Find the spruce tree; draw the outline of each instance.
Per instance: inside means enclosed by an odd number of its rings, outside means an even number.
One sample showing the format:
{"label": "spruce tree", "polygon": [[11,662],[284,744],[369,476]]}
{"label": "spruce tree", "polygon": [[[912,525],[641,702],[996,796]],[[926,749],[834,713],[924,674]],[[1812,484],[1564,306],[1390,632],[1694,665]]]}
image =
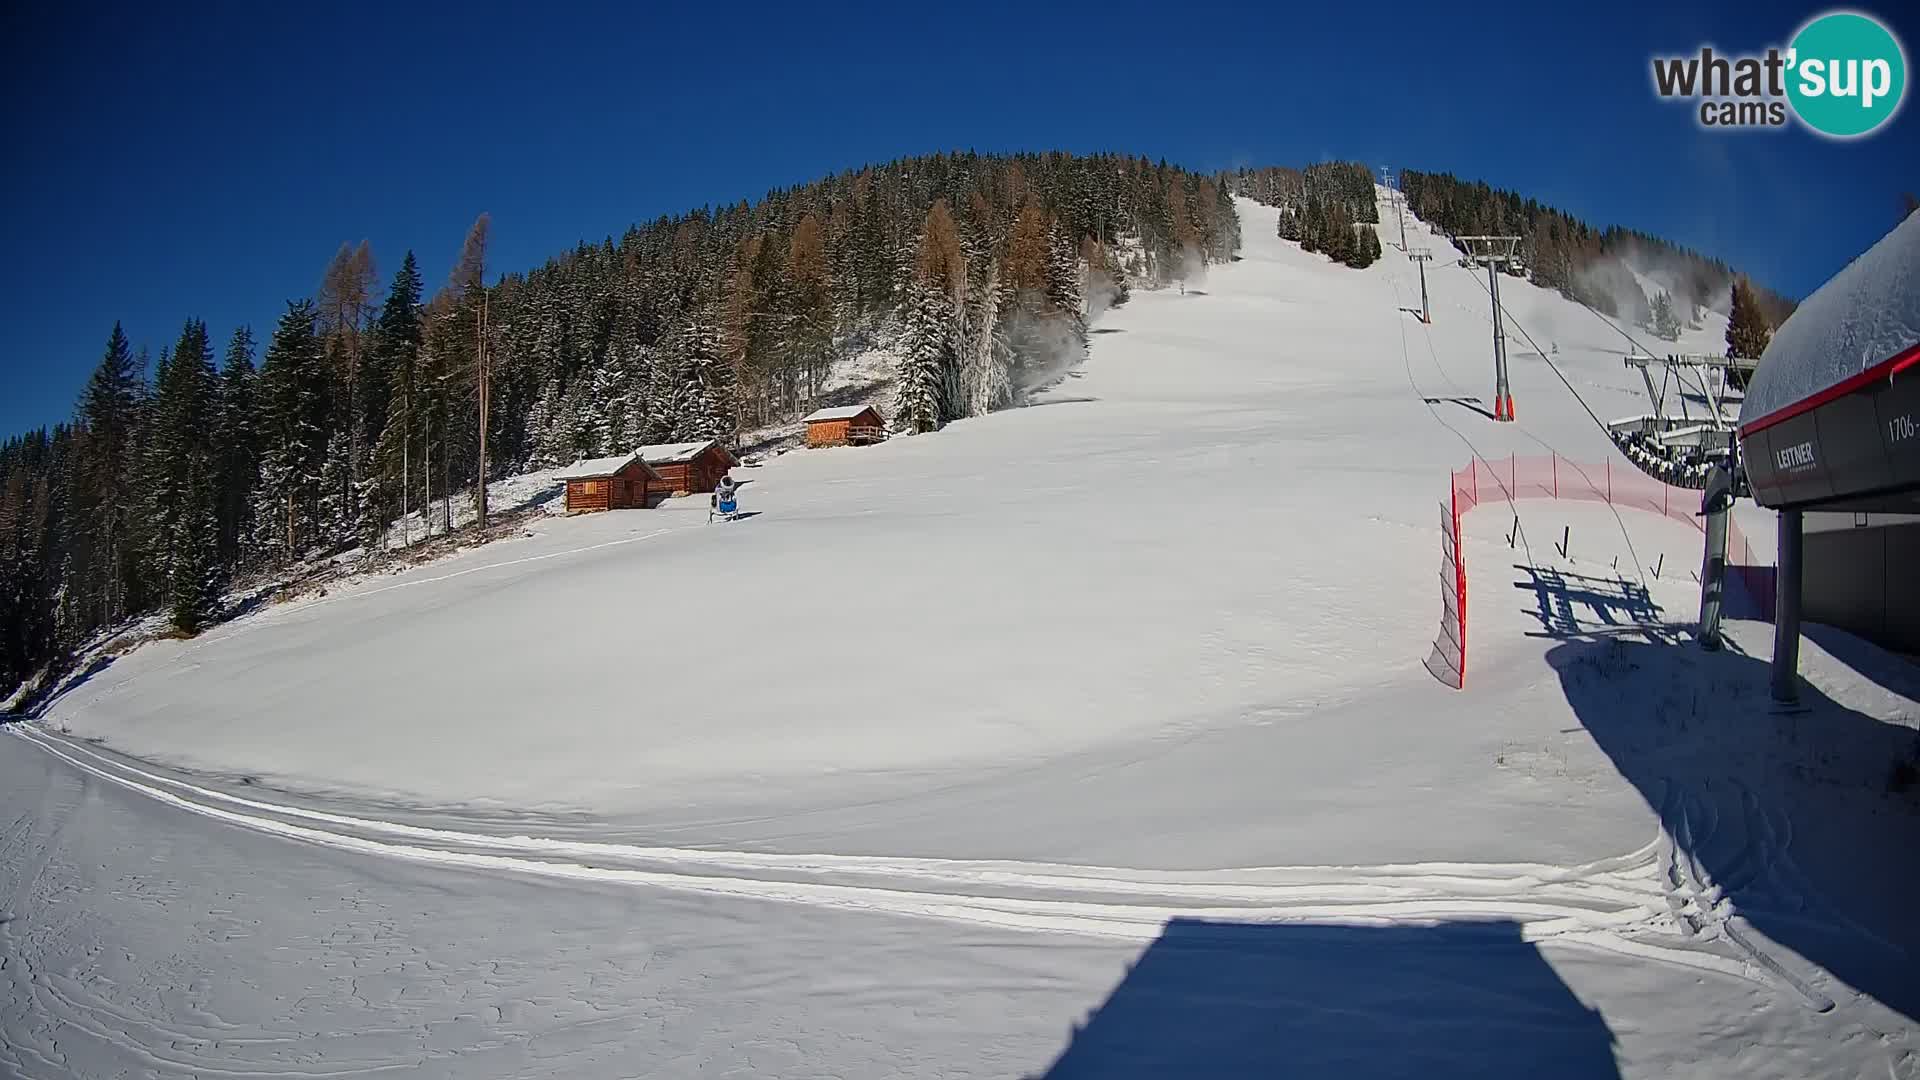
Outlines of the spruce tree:
{"label": "spruce tree", "polygon": [[252,502],[259,475],[258,426],[254,342],[250,327],[242,326],[234,332],[228,347],[218,389],[213,432],[214,475],[213,489],[218,531],[218,561],[233,569],[247,558],[253,534]]}
{"label": "spruce tree", "polygon": [[1652,314],[1652,331],[1656,336],[1670,341],[1677,340],[1680,332],[1680,322],[1675,312],[1671,295],[1663,289],[1654,299],[1651,306]]}
{"label": "spruce tree", "polygon": [[[1744,276],[1735,279],[1731,287],[1729,324],[1726,334],[1727,356],[1758,360],[1771,340],[1772,326],[1751,283]],[[1743,390],[1749,375],[1742,369],[1728,368],[1727,373],[1728,383]]]}
{"label": "spruce tree", "polygon": [[1326,208],[1310,194],[1303,205],[1299,223],[1299,239],[1303,252],[1319,252],[1324,250],[1324,235],[1326,224]]}
{"label": "spruce tree", "polygon": [[140,380],[128,341],[119,323],[115,324],[104,355],[84,390],[78,410],[82,435],[75,500],[86,542],[82,568],[87,580],[75,583],[84,596],[82,621],[89,627],[107,625],[128,615],[141,590],[129,579],[137,572],[131,492],[135,425],[138,419]]}
{"label": "spruce tree", "polygon": [[1357,224],[1351,228],[1353,240],[1345,262],[1347,266],[1357,269],[1363,269],[1376,261],[1380,253],[1378,235],[1371,225]]}
{"label": "spruce tree", "polygon": [[1328,203],[1322,242],[1325,254],[1335,262],[1348,263],[1356,243],[1353,220],[1344,203],[1336,200]]}
{"label": "spruce tree", "polygon": [[369,430],[377,431],[371,472],[376,482],[366,491],[363,541],[373,543],[404,510],[417,504],[422,456],[419,444],[421,396],[418,381],[419,355],[422,341],[421,306],[423,283],[414,254],[408,250],[374,322],[369,344],[366,376],[362,382],[361,415]]}
{"label": "spruce tree", "polygon": [[671,339],[668,364],[671,400],[668,412],[670,440],[677,441],[713,438],[727,440],[735,438],[733,368],[728,359],[728,345],[717,313],[709,309],[690,313],[686,322]]}
{"label": "spruce tree", "polygon": [[189,320],[165,364],[155,390],[147,451],[150,456],[147,533],[152,540],[151,565],[172,587],[181,553],[174,547],[183,515],[199,509],[188,505],[188,487],[197,481],[210,501],[212,496],[211,476],[193,477],[192,470],[206,467],[213,453],[212,432],[217,403],[217,383],[206,325],[198,320]]}
{"label": "spruce tree", "polygon": [[900,334],[895,346],[899,355],[897,396],[894,411],[896,426],[913,434],[937,430],[946,420],[947,402],[945,398],[948,371],[952,362],[950,332],[954,317],[948,300],[936,284],[917,274],[909,280]]}
{"label": "spruce tree", "polygon": [[260,373],[261,423],[261,516],[272,523],[267,530],[278,540],[283,561],[292,562],[304,544],[314,541],[320,476],[328,441],[326,382],[320,343],[316,333],[316,312],[311,300],[290,301],[270,342]]}
{"label": "spruce tree", "polygon": [[756,247],[751,290],[751,317],[747,323],[748,366],[757,399],[751,412],[754,421],[764,423],[776,413],[786,413],[795,402],[795,390],[800,363],[794,324],[795,303],[786,258],[787,245],[772,235],[762,237]]}
{"label": "spruce tree", "polygon": [[347,433],[344,428],[334,427],[329,434],[323,453],[318,484],[318,499],[316,513],[316,538],[327,547],[347,545],[357,533],[358,521],[351,495],[353,489],[351,452]]}
{"label": "spruce tree", "polygon": [[[1080,267],[1075,247],[1064,230],[1056,225],[1052,232],[1047,265],[1047,298],[1049,304],[1063,325],[1068,336],[1067,347],[1072,356],[1066,359],[1076,362],[1083,357],[1087,339],[1085,306],[1081,283]],[[1197,248],[1191,251],[1190,258],[1199,259]]]}
{"label": "spruce tree", "polygon": [[194,453],[184,465],[179,507],[171,527],[170,546],[172,556],[169,595],[172,627],[183,636],[194,636],[212,621],[218,610],[224,577],[218,551],[220,541],[210,455],[204,451]]}
{"label": "spruce tree", "polygon": [[951,419],[960,379],[959,346],[964,334],[967,271],[955,224],[945,199],[936,199],[925,219],[916,256],[906,285],[907,301],[902,317],[902,335],[896,347],[900,353],[900,380],[895,421],[905,430],[920,433],[938,429]]}
{"label": "spruce tree", "polygon": [[1728,356],[1757,359],[1765,350],[1771,339],[1772,328],[1748,279],[1741,277],[1735,280],[1731,288],[1730,313],[1726,339]]}
{"label": "spruce tree", "polygon": [[972,309],[965,320],[967,335],[961,356],[960,397],[955,409],[962,415],[981,415],[1003,407],[1011,401],[1013,389],[1013,355],[1003,315],[1014,302],[1013,291],[1002,283],[998,261],[988,256],[983,281],[971,294]]}

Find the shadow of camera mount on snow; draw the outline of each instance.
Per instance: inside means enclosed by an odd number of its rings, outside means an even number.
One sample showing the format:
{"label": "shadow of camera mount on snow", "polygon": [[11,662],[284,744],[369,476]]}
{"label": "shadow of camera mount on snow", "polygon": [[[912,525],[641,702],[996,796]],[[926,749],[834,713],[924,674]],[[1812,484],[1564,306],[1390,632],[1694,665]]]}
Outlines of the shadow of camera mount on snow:
{"label": "shadow of camera mount on snow", "polygon": [[1460,922],[1428,927],[1372,927],[1218,922],[1181,918],[1170,921],[1043,1076],[1045,1080],[1188,1077],[1367,1078],[1530,1076],[1599,1080],[1618,1076],[1610,1031],[1598,1013],[1582,1004],[1512,921]]}
{"label": "shadow of camera mount on snow", "polygon": [[[1679,889],[1705,936],[1736,952],[1744,948],[1723,933],[1728,925],[1760,951],[1757,965],[1780,964],[1773,978],[1783,994],[1818,1009],[1835,989],[1815,967],[1909,1018],[1920,1019],[1920,924],[1912,918],[1912,899],[1920,887],[1920,794],[1910,782],[1920,757],[1920,738],[1895,698],[1859,691],[1880,699],[1884,720],[1832,699],[1803,679],[1800,710],[1784,713],[1770,706],[1768,661],[1742,654],[1734,647],[1711,653],[1693,646],[1597,635],[1556,645],[1546,656],[1582,726],[1658,815],[1697,879]],[[1881,671],[1876,683],[1910,699],[1920,695],[1920,678],[1893,689],[1893,676]]]}

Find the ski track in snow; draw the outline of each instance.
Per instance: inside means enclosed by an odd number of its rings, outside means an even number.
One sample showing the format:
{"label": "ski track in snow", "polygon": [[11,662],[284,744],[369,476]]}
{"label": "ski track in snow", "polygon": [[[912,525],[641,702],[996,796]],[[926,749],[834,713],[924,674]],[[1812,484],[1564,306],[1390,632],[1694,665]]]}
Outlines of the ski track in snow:
{"label": "ski track in snow", "polygon": [[[1056,863],[725,851],[494,835],[411,825],[241,797],[139,769],[25,724],[8,731],[85,774],[185,811],[271,835],[356,853],[487,873],[506,873],[941,919],[1003,929],[1150,941],[1174,918],[1336,925],[1431,925],[1448,921],[1509,919],[1521,924],[1524,940],[1598,950],[1788,988],[1820,1012],[1834,1003],[1755,945],[1735,927],[1731,903],[1688,852],[1696,842],[1689,799],[1669,793],[1659,836],[1634,851],[1572,867],[1538,863],[1419,863],[1370,866],[1283,866],[1184,871],[1153,871]],[[1769,873],[1778,859],[1769,826],[1748,829],[1767,841],[1747,849],[1752,873]]]}

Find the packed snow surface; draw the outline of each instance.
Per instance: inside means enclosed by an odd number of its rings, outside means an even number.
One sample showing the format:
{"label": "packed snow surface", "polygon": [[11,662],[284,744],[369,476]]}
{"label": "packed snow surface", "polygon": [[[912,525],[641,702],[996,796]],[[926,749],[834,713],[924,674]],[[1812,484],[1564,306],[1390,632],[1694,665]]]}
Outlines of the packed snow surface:
{"label": "packed snow surface", "polygon": [[[1723,653],[1692,645],[1699,533],[1675,519],[1597,504],[1481,498],[1461,537],[1471,585],[1467,690],[1445,690],[1422,667],[1439,613],[1440,516],[1453,468],[1556,453],[1573,469],[1631,469],[1593,419],[1647,408],[1626,356],[1643,335],[1510,277],[1502,281],[1519,423],[1494,423],[1485,274],[1453,268],[1443,240],[1427,274],[1435,322],[1420,324],[1416,268],[1397,251],[1357,273],[1275,239],[1273,211],[1243,201],[1244,255],[1180,293],[1144,291],[1096,322],[1090,360],[1029,406],[872,447],[793,452],[742,470],[744,520],[708,525],[705,501],[532,523],[520,537],[255,613],[187,642],[156,642],[92,672],[0,747],[0,1067],[29,1075],[340,1073],[401,1066],[425,1075],[1915,1076],[1914,803],[1888,772],[1915,749],[1912,668],[1840,635],[1807,642],[1808,711],[1776,715],[1765,704],[1766,625],[1735,621]],[[1709,351],[1726,328],[1711,312],[1679,347]]]}
{"label": "packed snow surface", "polygon": [[[1516,332],[1511,341],[1519,425],[1487,423],[1490,327],[1483,274],[1430,267],[1435,326],[1399,314],[1419,301],[1398,256],[1358,274],[1271,237],[1271,211],[1249,205],[1245,256],[1185,295],[1147,292],[1098,323],[1090,362],[1037,404],[877,446],[791,453],[741,475],[747,520],[708,527],[705,500],[539,524],[528,537],[267,611],[185,643],[160,643],[119,661],[64,697],[48,721],[140,756],[295,790],[392,802],[596,815],[647,829],[693,821],[763,819],[822,848],[1173,863],[1416,857],[1558,858],[1638,840],[1644,821],[1616,811],[1637,801],[1616,786],[1563,789],[1485,773],[1499,744],[1534,739],[1560,694],[1547,686],[1489,720],[1480,704],[1435,696],[1423,668],[1438,605],[1436,511],[1450,471],[1470,458],[1558,452],[1579,463],[1605,461],[1613,445]],[[1642,401],[1619,330],[1557,297],[1508,278],[1502,295],[1520,324],[1594,400]],[[1682,524],[1647,519],[1628,538],[1612,515],[1577,507],[1572,556],[1675,567],[1654,595],[1676,613],[1692,605],[1697,539]],[[1498,665],[1506,649],[1540,650],[1520,603],[1476,605],[1475,663]],[[1405,784],[1449,792],[1414,822],[1404,822]],[[1554,826],[1523,832],[1504,827],[1516,799]],[[704,443],[641,448],[649,461],[688,456]],[[1464,709],[1472,723],[1435,724],[1435,709]],[[1006,813],[953,813],[989,795]],[[887,816],[855,811],[879,798],[897,807]],[[1502,541],[1489,571],[1518,562]]]}

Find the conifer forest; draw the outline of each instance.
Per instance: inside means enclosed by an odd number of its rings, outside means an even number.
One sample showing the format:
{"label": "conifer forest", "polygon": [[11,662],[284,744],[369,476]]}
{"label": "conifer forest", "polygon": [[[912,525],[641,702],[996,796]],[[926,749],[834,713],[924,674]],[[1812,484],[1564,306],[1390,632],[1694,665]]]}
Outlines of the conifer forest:
{"label": "conifer forest", "polygon": [[897,353],[899,400],[882,402],[898,429],[919,433],[1014,403],[1028,385],[1059,374],[1084,352],[1088,314],[1125,299],[1130,289],[1175,283],[1236,251],[1239,225],[1222,179],[1131,156],[961,153],[912,158],[848,172],[745,202],[656,219],[523,271],[489,264],[487,216],[476,219],[447,282],[432,288],[409,251],[384,272],[368,243],[346,244],[322,270],[312,295],[292,300],[266,326],[233,328],[224,338],[187,312],[177,338],[150,347],[103,326],[104,350],[68,421],[8,439],[0,449],[0,694],[132,617],[162,611],[175,632],[189,636],[221,616],[222,597],[237,581],[266,579],[340,551],[384,555],[403,510],[453,527],[456,503],[480,492],[482,404],[488,480],[653,442],[715,438],[735,444],[743,433],[804,414],[836,354],[881,342]]}

